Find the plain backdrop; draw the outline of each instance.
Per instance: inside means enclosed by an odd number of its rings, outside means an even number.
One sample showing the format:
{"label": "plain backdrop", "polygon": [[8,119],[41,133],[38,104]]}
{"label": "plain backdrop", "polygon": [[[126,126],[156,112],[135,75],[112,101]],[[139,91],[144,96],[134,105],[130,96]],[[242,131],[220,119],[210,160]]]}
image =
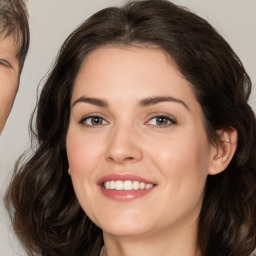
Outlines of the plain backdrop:
{"label": "plain backdrop", "polygon": [[[15,161],[22,152],[30,146],[28,131],[28,125],[30,117],[36,102],[38,85],[42,79],[48,72],[63,41],[74,28],[95,12],[105,7],[116,5],[119,6],[126,2],[123,0],[28,0],[27,3],[30,17],[31,43],[28,56],[22,74],[19,91],[11,114],[0,140],[0,194],[2,199],[7,184],[12,172]],[[230,44],[241,59],[251,78],[255,89],[256,79],[256,0],[174,0],[173,2],[186,7],[209,21]],[[25,254],[12,232],[7,214],[0,200],[0,256],[11,256],[20,255],[25,256]],[[250,102],[255,112],[256,110],[256,90],[254,89]]]}

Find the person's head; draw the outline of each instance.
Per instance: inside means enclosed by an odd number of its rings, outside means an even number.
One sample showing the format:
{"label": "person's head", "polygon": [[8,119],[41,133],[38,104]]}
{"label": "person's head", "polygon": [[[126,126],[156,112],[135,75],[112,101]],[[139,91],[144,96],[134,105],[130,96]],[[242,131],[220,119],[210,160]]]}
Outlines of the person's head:
{"label": "person's head", "polygon": [[8,117],[12,107],[18,89],[20,76],[28,49],[29,45],[29,28],[27,16],[27,10],[24,1],[20,0],[0,0],[0,134],[3,129]]}
{"label": "person's head", "polygon": [[[44,254],[79,255],[96,255],[103,242],[101,232],[97,225],[109,232],[119,232],[115,226],[111,230],[108,212],[103,213],[98,203],[106,204],[95,193],[97,185],[110,186],[106,181],[116,180],[115,173],[136,174],[146,179],[145,183],[158,185],[150,192],[156,201],[150,214],[160,219],[159,210],[163,212],[162,218],[172,222],[193,219],[198,226],[197,235],[197,245],[203,255],[249,255],[255,245],[255,170],[256,146],[255,136],[256,126],[254,114],[247,102],[251,87],[251,82],[239,59],[225,40],[204,20],[185,9],[163,0],[132,2],[121,8],[107,8],[95,14],[75,30],[64,42],[54,66],[42,90],[37,108],[36,131],[38,147],[34,155],[26,164],[21,166],[10,187],[7,199],[15,209],[14,227],[29,250],[38,250]],[[113,202],[106,210],[113,214],[116,221],[120,213]],[[175,217],[167,214],[168,198],[166,191],[175,193],[169,196],[169,205],[175,208]],[[162,191],[163,199],[162,205],[156,191]],[[135,215],[140,212],[135,209],[127,212]],[[32,218],[38,229],[29,224]],[[103,222],[100,215],[105,216],[108,223]],[[70,167],[73,184],[67,171]],[[129,176],[132,180],[141,178]],[[157,128],[152,126],[162,126],[166,128]],[[126,224],[120,222],[122,229]],[[86,214],[94,221],[95,226]]]}

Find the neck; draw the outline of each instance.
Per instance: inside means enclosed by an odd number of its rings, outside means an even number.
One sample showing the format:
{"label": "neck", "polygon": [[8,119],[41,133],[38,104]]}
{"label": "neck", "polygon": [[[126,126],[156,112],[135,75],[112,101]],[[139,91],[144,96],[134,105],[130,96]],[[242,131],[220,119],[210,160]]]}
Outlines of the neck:
{"label": "neck", "polygon": [[202,256],[196,245],[196,225],[193,225],[182,230],[176,230],[171,232],[167,230],[156,233],[152,236],[148,235],[134,236],[114,236],[105,232],[103,232],[105,247],[105,251],[102,256],[143,256],[153,256],[157,255],[166,256]]}

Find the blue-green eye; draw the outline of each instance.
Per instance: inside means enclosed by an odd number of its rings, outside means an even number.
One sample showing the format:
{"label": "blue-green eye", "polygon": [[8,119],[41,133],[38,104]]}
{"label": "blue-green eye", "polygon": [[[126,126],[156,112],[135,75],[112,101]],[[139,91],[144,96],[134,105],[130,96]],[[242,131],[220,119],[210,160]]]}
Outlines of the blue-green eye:
{"label": "blue-green eye", "polygon": [[148,124],[156,126],[167,126],[172,124],[176,124],[177,123],[176,120],[175,120],[171,118],[166,116],[160,115],[161,116],[156,116],[152,118],[148,121]]}
{"label": "blue-green eye", "polygon": [[82,123],[88,126],[97,126],[107,124],[107,120],[106,122],[102,117],[98,116],[89,116],[85,118],[84,118],[79,122]]}

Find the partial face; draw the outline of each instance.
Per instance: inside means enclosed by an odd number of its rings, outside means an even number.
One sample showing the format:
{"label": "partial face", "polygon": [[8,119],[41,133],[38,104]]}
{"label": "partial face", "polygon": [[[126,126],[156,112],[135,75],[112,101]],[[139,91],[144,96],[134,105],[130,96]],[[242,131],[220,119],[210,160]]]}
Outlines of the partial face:
{"label": "partial face", "polygon": [[122,48],[106,47],[94,51],[86,60],[75,83],[71,103],[71,111],[70,122],[67,137],[67,151],[73,185],[78,199],[82,207],[91,220],[103,229],[104,233],[116,236],[140,236],[168,232],[174,232],[195,225],[201,206],[206,178],[211,165],[212,147],[208,141],[204,127],[202,110],[193,93],[190,85],[177,70],[170,59],[161,50],[131,47]]}
{"label": "partial face", "polygon": [[0,37],[0,134],[1,134],[10,112],[14,102],[15,97],[17,92],[19,80],[19,65],[18,60],[16,57],[16,50],[17,50],[12,37],[8,37],[6,38]]}

